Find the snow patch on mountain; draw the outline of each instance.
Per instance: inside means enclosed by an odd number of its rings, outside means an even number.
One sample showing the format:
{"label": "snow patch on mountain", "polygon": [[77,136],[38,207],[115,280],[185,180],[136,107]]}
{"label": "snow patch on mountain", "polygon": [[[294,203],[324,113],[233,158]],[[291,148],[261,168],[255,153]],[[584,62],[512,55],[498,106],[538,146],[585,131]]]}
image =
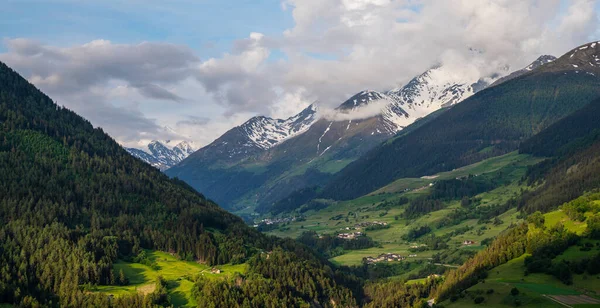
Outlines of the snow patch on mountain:
{"label": "snow patch on mountain", "polygon": [[[319,137],[317,145],[317,154],[319,154],[320,148],[321,143],[323,138],[331,128],[331,126],[333,123],[333,121],[329,123],[329,124],[321,136]],[[324,152],[320,154],[322,155]]]}
{"label": "snow patch on mountain", "polygon": [[403,87],[389,91],[388,95],[397,98],[395,105],[401,107],[414,119],[423,117],[441,108],[453,105],[467,98],[475,93],[473,86],[481,80],[473,80],[463,75],[457,74],[443,66],[439,66],[428,70],[422,74],[416,77]]}

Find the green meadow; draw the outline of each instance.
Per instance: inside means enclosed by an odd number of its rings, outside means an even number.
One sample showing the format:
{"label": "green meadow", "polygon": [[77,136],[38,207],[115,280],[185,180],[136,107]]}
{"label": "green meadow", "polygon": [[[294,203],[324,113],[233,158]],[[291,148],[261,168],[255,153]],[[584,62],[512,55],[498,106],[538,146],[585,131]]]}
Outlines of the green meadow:
{"label": "green meadow", "polygon": [[94,288],[94,292],[100,292],[117,296],[125,294],[140,293],[148,294],[154,291],[156,281],[159,276],[166,280],[169,295],[174,306],[183,306],[196,307],[195,302],[191,295],[194,277],[199,276],[203,276],[212,279],[225,279],[230,277],[237,273],[245,273],[247,264],[231,265],[221,265],[214,267],[220,270],[220,274],[216,274],[211,273],[212,267],[194,262],[183,261],[168,253],[148,250],[146,254],[150,260],[156,264],[156,269],[143,264],[120,261],[114,264],[114,270],[117,275],[122,270],[129,281],[129,285],[125,286],[98,286]]}
{"label": "green meadow", "polygon": [[[525,267],[524,260],[529,255],[525,254],[493,269],[488,271],[488,277],[474,286],[470,288],[455,301],[447,300],[441,304],[445,307],[513,307],[517,305],[532,307],[565,307],[551,300],[548,295],[579,295],[583,294],[600,299],[600,276],[592,276],[584,274],[573,274],[573,285],[566,285],[553,276],[540,273],[525,274]],[[580,245],[591,243],[595,247],[590,251],[582,251],[579,245],[572,246],[554,259],[554,261],[567,261],[578,260],[591,257],[599,253],[597,246],[598,240],[583,239]],[[582,233],[585,228],[585,224],[571,221],[562,211],[558,210],[545,214],[545,224],[548,228],[560,222],[570,231]],[[476,304],[473,299],[479,295],[485,298],[484,303]],[[519,291],[519,295],[514,296],[509,292],[516,287]],[[598,305],[573,305],[573,307],[598,307]]]}

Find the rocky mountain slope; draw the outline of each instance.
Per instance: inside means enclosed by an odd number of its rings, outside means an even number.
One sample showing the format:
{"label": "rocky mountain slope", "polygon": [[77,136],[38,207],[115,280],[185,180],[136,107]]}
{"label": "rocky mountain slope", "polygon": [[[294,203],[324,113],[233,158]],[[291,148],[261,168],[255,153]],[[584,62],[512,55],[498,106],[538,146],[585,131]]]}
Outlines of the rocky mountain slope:
{"label": "rocky mountain slope", "polygon": [[234,164],[244,161],[256,154],[264,152],[278,144],[286,140],[304,132],[317,121],[317,107],[313,104],[306,108],[296,115],[284,120],[271,118],[262,116],[257,116],[252,118],[243,124],[228,131],[220,137],[194,154],[195,159],[210,163],[227,165]]}

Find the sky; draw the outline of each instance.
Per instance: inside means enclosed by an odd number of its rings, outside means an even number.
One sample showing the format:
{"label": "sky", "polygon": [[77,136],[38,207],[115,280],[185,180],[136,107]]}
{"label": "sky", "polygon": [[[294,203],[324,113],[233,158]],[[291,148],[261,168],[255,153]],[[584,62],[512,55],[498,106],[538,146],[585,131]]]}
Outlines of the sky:
{"label": "sky", "polygon": [[241,0],[220,1],[203,0],[2,0],[0,7],[0,60],[14,69],[60,104],[75,111],[103,129],[124,146],[141,146],[152,140],[190,140],[201,146],[209,143],[229,129],[258,114],[286,119],[316,101],[321,108],[334,108],[355,93],[367,89],[383,91],[401,86],[417,75],[437,64],[448,65],[485,77],[506,67],[515,70],[525,66],[542,54],[562,55],[574,47],[600,38],[599,2],[590,0]]}

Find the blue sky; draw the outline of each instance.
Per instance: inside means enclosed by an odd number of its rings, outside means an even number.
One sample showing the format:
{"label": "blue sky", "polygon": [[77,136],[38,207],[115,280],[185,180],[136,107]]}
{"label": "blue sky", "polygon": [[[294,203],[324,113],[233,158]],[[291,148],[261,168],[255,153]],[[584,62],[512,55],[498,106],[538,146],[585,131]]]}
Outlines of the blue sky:
{"label": "blue sky", "polygon": [[[0,60],[12,67],[62,105],[71,108],[105,130],[124,145],[136,146],[153,139],[185,139],[207,144],[229,129],[258,114],[281,118],[290,116],[317,100],[322,108],[334,108],[357,92],[367,89],[383,91],[400,86],[437,63],[447,64],[483,78],[508,66],[512,69],[521,68],[542,54],[560,55],[578,45],[600,38],[598,14],[600,5],[598,0],[243,0],[216,1],[199,0],[3,0],[0,9]],[[470,47],[483,52],[474,56]],[[175,136],[165,125],[177,131]]]}
{"label": "blue sky", "polygon": [[27,37],[60,46],[85,43],[95,39],[105,39],[118,43],[132,43],[144,41],[158,41],[186,45],[197,51],[202,58],[215,57],[230,49],[233,41],[248,36],[250,32],[259,32],[268,35],[279,35],[283,30],[294,26],[290,10],[283,11],[279,0],[264,0],[256,1],[248,0],[226,1],[203,0],[193,1],[178,0],[170,1],[144,0],[136,1],[116,1],[112,0],[100,1],[52,0],[4,0],[0,8],[0,37],[5,38]]}

